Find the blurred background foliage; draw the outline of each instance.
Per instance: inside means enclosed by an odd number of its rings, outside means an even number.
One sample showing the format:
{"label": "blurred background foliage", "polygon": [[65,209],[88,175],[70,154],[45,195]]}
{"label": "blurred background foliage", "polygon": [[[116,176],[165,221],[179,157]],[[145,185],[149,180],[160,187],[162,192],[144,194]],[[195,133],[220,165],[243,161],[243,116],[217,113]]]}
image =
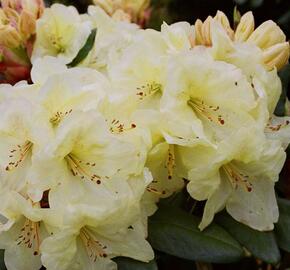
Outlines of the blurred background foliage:
{"label": "blurred background foliage", "polygon": [[[215,15],[216,11],[220,10],[226,13],[229,18],[232,18],[234,8],[236,5],[242,14],[251,9],[254,13],[257,25],[266,20],[271,19],[277,22],[290,39],[290,0],[152,0],[153,11],[149,26],[156,29],[159,29],[162,22],[172,23],[178,21],[186,21],[194,23],[197,18],[204,19],[209,15]],[[91,2],[91,0],[48,0],[49,5],[53,2],[60,2],[69,5],[73,5],[77,7],[80,12],[85,12],[88,6]]]}

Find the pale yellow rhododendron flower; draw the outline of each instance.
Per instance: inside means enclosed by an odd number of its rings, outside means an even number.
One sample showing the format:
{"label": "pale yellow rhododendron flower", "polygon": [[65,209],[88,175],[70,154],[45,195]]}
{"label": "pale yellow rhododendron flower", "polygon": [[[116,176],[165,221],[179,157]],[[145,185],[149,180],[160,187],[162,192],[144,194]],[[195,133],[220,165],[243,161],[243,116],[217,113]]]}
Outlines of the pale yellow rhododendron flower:
{"label": "pale yellow rhododendron flower", "polygon": [[156,208],[155,204],[160,198],[169,196],[183,187],[184,182],[175,169],[174,146],[167,143],[164,137],[166,129],[166,125],[161,124],[164,120],[160,111],[160,102],[166,81],[167,67],[167,59],[166,54],[170,51],[170,47],[159,32],[151,30],[146,30],[137,35],[132,43],[122,54],[118,62],[109,62],[108,70],[108,74],[113,85],[113,90],[109,96],[112,101],[110,108],[115,107],[116,112],[120,113],[118,108],[122,107],[126,114],[125,118],[132,118],[138,127],[150,130],[151,144],[148,148],[148,154],[145,166],[149,168],[153,176],[153,182],[147,187],[147,191],[143,201],[146,206],[148,213],[152,214]]}
{"label": "pale yellow rhododendron flower", "polygon": [[107,79],[100,73],[94,70],[86,68],[76,68],[68,69],[64,63],[53,57],[46,57],[42,59],[37,59],[32,70],[32,79],[39,88],[37,101],[41,106],[40,111],[47,120],[47,123],[54,128],[69,114],[74,111],[86,111],[94,109],[97,109],[98,105],[105,97],[105,92],[108,91],[110,85]]}
{"label": "pale yellow rhododendron flower", "polygon": [[42,258],[43,264],[49,269],[116,269],[116,264],[109,259],[118,256],[125,256],[147,262],[153,258],[153,252],[150,246],[145,239],[147,235],[147,230],[141,222],[141,215],[139,201],[146,187],[152,179],[149,172],[145,171],[143,175],[131,177],[127,182],[119,177],[115,178],[115,191],[109,190],[103,185],[96,187],[94,183],[77,179],[72,179],[68,185],[62,185],[56,190],[51,190],[50,201],[50,207],[57,210],[63,218],[63,222],[59,228],[55,228],[54,235],[44,240],[41,246]]}
{"label": "pale yellow rhododendron flower", "polygon": [[121,256],[130,257],[141,261],[148,262],[153,259],[154,255],[149,243],[145,240],[145,236],[141,227],[140,223],[129,223],[130,219],[127,219],[127,225],[118,227],[118,218],[123,215],[122,211],[117,212],[118,215],[107,210],[106,213],[102,213],[102,219],[98,217],[95,221],[85,222],[80,215],[79,224],[70,227],[68,226],[56,233],[52,236],[44,240],[41,247],[43,264],[49,269],[54,270],[79,269],[110,270],[117,270],[117,265],[111,259],[117,256]]}
{"label": "pale yellow rhododendron flower", "polygon": [[255,126],[254,119],[250,114],[251,110],[256,107],[256,102],[254,93],[250,84],[241,71],[234,66],[220,61],[215,61],[208,55],[206,50],[200,47],[197,47],[190,52],[186,52],[170,60],[167,84],[165,88],[165,92],[161,102],[161,111],[167,118],[167,122],[169,127],[168,134],[190,145],[194,142],[197,143],[206,143],[215,145],[224,140],[243,126],[248,126],[249,129]]}
{"label": "pale yellow rhododendron flower", "polygon": [[112,84],[111,99],[116,100],[120,103],[124,103],[126,113],[133,112],[138,109],[150,109],[159,110],[159,102],[164,89],[167,60],[165,56],[167,47],[159,32],[150,29],[138,33],[130,45],[124,50],[119,58],[108,62],[108,75]]}
{"label": "pale yellow rhododendron flower", "polygon": [[39,203],[34,204],[30,200],[16,192],[10,192],[7,190],[2,190],[1,197],[5,203],[1,204],[0,215],[0,245],[1,249],[5,249],[4,259],[7,269],[12,269],[27,270],[25,269],[39,270],[42,265],[40,255],[40,246],[45,237],[47,237],[48,233],[47,227],[45,226],[44,219],[50,218],[45,209],[41,209]]}
{"label": "pale yellow rhododendron flower", "polygon": [[289,116],[279,117],[273,114],[273,112],[268,110],[268,96],[264,88],[260,85],[256,85],[255,89],[256,88],[258,96],[258,105],[255,111],[255,114],[258,121],[257,122],[265,132],[266,137],[272,140],[281,141],[283,149],[287,149],[290,142],[290,138],[289,134],[290,130],[290,120]]}
{"label": "pale yellow rhododendron flower", "polygon": [[[268,141],[265,145],[261,156],[259,159],[246,162],[239,160],[239,147],[233,147],[231,152],[226,153],[221,150],[213,155],[220,154],[211,160],[210,169],[204,175],[204,165],[199,160],[195,159],[195,165],[192,169],[191,173],[194,177],[188,186],[188,190],[190,194],[198,199],[206,199],[199,197],[200,191],[204,190],[206,195],[207,200],[202,221],[199,228],[204,229],[213,219],[215,213],[220,211],[225,207],[230,215],[238,221],[260,231],[271,230],[274,228],[274,223],[278,222],[278,210],[274,188],[274,184],[278,179],[286,157],[280,142]],[[200,149],[199,156],[209,159],[211,154],[204,149]],[[251,137],[244,137],[244,145],[247,140],[251,140]],[[215,189],[211,188],[213,183],[215,183]],[[206,158],[204,152],[209,154]],[[210,186],[210,191],[205,189]],[[204,182],[205,179],[211,179],[206,181]]]}
{"label": "pale yellow rhododendron flower", "polygon": [[[258,89],[262,88],[266,95],[268,109],[271,115],[273,113],[280,96],[282,88],[280,79],[276,69],[268,71],[265,67],[263,60],[263,54],[260,48],[253,44],[249,43],[239,43],[232,42],[219,23],[212,22],[211,26],[213,46],[208,49],[214,59],[226,62],[232,64],[240,69],[247,78],[248,81],[253,89],[254,93],[261,91]],[[251,62],[247,60],[251,58]]]}
{"label": "pale yellow rhododendron flower", "polygon": [[[34,185],[32,192],[36,193],[36,198],[40,198],[37,191],[43,191],[57,186],[70,181],[72,177],[80,181],[88,181],[94,183],[96,189],[99,185],[103,185],[110,190],[117,190],[114,184],[117,178],[126,180],[129,175],[136,175],[140,174],[140,162],[144,162],[139,158],[143,156],[142,151],[146,151],[141,146],[137,147],[132,143],[110,132],[110,126],[98,112],[90,110],[86,112],[72,112],[59,123],[56,129],[55,138],[47,144],[46,148],[37,156],[35,162],[34,173],[31,177]],[[43,172],[46,172],[44,177]]]}
{"label": "pale yellow rhododendron flower", "polygon": [[88,15],[82,19],[92,24],[93,28],[97,28],[97,34],[94,46],[84,61],[79,65],[91,68],[96,69],[104,73],[108,72],[107,71],[107,66],[109,61],[117,59],[124,49],[131,43],[134,38],[134,35],[139,31],[141,31],[137,25],[126,22],[120,22],[114,20],[105,13],[101,8],[94,6],[89,6],[88,11]]}
{"label": "pale yellow rhododendron flower", "polygon": [[43,16],[37,22],[37,36],[32,55],[32,61],[35,61],[37,58],[45,56],[54,56],[63,60],[67,63],[71,62],[85,43],[91,31],[91,24],[87,21],[83,22],[77,10],[71,6],[67,7],[59,4],[55,4],[45,10]]}
{"label": "pale yellow rhododendron flower", "polygon": [[195,37],[194,26],[191,26],[189,23],[185,22],[179,22],[174,24],[168,25],[164,22],[161,27],[161,34],[165,41],[168,47],[168,52],[178,52],[184,50],[188,50],[192,48],[195,44]]}
{"label": "pale yellow rhododendron flower", "polygon": [[17,98],[13,97],[5,100],[0,106],[1,116],[0,133],[1,141],[0,145],[1,151],[1,155],[0,162],[2,175],[0,185],[19,192],[26,190],[33,157],[48,140],[52,134],[48,125],[44,123],[42,118],[35,115],[36,107],[32,102],[20,97]]}

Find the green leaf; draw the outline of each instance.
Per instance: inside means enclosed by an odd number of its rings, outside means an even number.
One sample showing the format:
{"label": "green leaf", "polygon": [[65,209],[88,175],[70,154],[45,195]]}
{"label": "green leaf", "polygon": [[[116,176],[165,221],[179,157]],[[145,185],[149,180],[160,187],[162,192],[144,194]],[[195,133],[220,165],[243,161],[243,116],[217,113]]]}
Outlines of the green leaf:
{"label": "green leaf", "polygon": [[236,221],[226,213],[218,215],[215,219],[219,225],[223,227],[249,251],[251,252],[253,256],[260,259],[265,262],[272,264],[277,264],[281,258],[279,249],[273,232],[262,232],[254,230],[247,226]]}
{"label": "green leaf", "polygon": [[234,29],[236,29],[236,28],[240,22],[241,18],[241,14],[238,9],[236,5],[234,9],[233,15]]}
{"label": "green leaf", "polygon": [[162,205],[159,209],[149,220],[149,241],[155,249],[174,256],[190,260],[194,260],[206,262],[219,263],[227,263],[239,260],[243,255],[243,251],[239,243],[234,239],[221,227],[213,224],[202,232],[198,229],[199,219],[182,210]]}
{"label": "green leaf", "polygon": [[92,30],[89,36],[86,41],[85,45],[81,48],[77,55],[72,61],[72,62],[66,65],[69,67],[74,67],[76,66],[84,60],[88,55],[92,48],[93,48],[96,36],[97,30],[96,28]]}
{"label": "green leaf", "polygon": [[118,267],[118,270],[158,270],[157,264],[156,264],[155,260],[153,260],[148,263],[141,262],[128,258],[122,257],[118,257],[113,260],[117,263]]}
{"label": "green leaf", "polygon": [[278,199],[278,203],[280,215],[279,216],[279,220],[275,227],[275,232],[279,247],[284,250],[288,252],[290,252],[290,200],[282,199]]}
{"label": "green leaf", "polygon": [[0,250],[0,270],[6,270],[6,267],[4,261],[4,250]]}
{"label": "green leaf", "polygon": [[284,116],[285,114],[285,104],[286,100],[287,92],[290,86],[290,64],[287,64],[283,69],[279,71],[279,76],[282,82],[282,92],[279,100],[275,110],[275,114],[278,116]]}

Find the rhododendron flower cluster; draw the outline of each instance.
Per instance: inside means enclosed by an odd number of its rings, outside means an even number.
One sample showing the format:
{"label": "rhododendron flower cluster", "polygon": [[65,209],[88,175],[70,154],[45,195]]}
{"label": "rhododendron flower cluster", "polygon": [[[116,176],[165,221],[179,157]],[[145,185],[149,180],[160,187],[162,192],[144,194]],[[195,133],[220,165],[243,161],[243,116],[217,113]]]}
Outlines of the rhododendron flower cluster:
{"label": "rhododendron flower cluster", "polygon": [[[160,31],[139,28],[135,23],[110,17],[116,10],[105,1],[96,1],[98,5],[89,7],[87,14],[80,15],[75,8],[56,4],[42,10],[42,4],[17,9],[11,4],[3,5],[4,27],[8,34],[0,38],[1,49],[5,52],[15,52],[14,48],[25,49],[32,35],[34,39],[32,53],[26,55],[32,64],[31,82],[19,81],[14,85],[0,84],[0,215],[0,248],[5,250],[5,263],[8,270],[38,270],[43,264],[48,270],[85,269],[109,270],[118,268],[112,257],[123,256],[146,262],[154,258],[153,250],[147,240],[147,220],[158,208],[158,201],[186,188],[192,199],[206,202],[200,228],[204,229],[211,223],[216,213],[224,209],[236,220],[260,231],[272,230],[279,216],[274,187],[285,160],[285,151],[290,141],[290,117],[277,117],[273,113],[281,92],[281,82],[276,72],[288,62],[289,44],[280,28],[271,20],[255,28],[253,14],[245,13],[235,31],[222,11],[202,22],[198,19],[194,26],[184,21],[171,25],[163,24]],[[74,63],[95,29],[96,35],[91,49],[82,60]],[[28,9],[35,15],[28,27],[20,23]],[[134,16],[147,7],[147,0],[140,4]],[[9,23],[12,15],[17,17],[19,27]]]}

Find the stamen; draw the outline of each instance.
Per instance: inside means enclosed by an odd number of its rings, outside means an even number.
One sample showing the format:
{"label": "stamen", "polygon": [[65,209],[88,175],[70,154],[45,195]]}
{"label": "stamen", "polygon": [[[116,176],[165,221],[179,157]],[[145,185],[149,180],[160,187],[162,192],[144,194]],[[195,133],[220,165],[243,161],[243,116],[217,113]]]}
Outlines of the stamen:
{"label": "stamen", "polygon": [[40,254],[40,244],[39,229],[40,223],[38,222],[34,222],[28,219],[26,219],[22,228],[19,236],[17,240],[17,245],[21,245],[22,244],[26,246],[27,248],[32,249],[33,249],[33,255],[37,256],[38,255]]}
{"label": "stamen", "polygon": [[121,133],[125,131],[131,130],[135,128],[136,128],[136,124],[134,123],[131,124],[130,127],[125,127],[125,124],[121,123],[119,120],[115,119],[113,119],[110,124],[111,124],[110,131],[112,133]]}
{"label": "stamen", "polygon": [[82,179],[87,179],[97,184],[101,184],[101,178],[99,175],[88,172],[90,169],[96,166],[96,163],[88,162],[84,162],[76,157],[72,154],[68,154],[65,158],[71,171],[73,175],[74,176],[78,176]]}
{"label": "stamen", "polygon": [[148,83],[145,85],[140,86],[142,87],[137,87],[137,96],[139,96],[139,99],[142,100],[146,97],[152,96],[158,92],[162,91],[162,85],[153,81],[152,83]]}
{"label": "stamen", "polygon": [[16,145],[18,146],[11,150],[10,151],[8,157],[9,158],[9,162],[7,166],[6,167],[6,171],[10,171],[13,169],[18,167],[27,157],[31,152],[33,144],[29,141],[27,141],[22,145]]}
{"label": "stamen", "polygon": [[253,187],[249,180],[249,176],[242,173],[233,165],[231,164],[227,164],[222,167],[229,179],[234,188],[237,189],[238,187],[238,185],[240,185],[244,186],[246,191],[249,192],[251,192],[253,188]]}
{"label": "stamen", "polygon": [[90,232],[90,230],[85,227],[83,227],[80,231],[80,237],[87,251],[89,258],[93,260],[95,262],[99,257],[104,258],[108,257],[107,256],[107,254],[105,250],[108,248],[105,246],[97,240],[96,240],[94,235]]}
{"label": "stamen", "polygon": [[54,125],[58,125],[63,118],[69,114],[72,113],[72,109],[68,110],[70,111],[61,112],[63,111],[57,111],[54,115],[54,116],[50,118],[50,122]]}
{"label": "stamen", "polygon": [[276,132],[282,129],[283,128],[287,127],[290,123],[290,121],[288,120],[287,120],[283,123],[275,125],[270,125],[272,124],[268,123],[265,130],[266,132],[270,132],[272,131]]}
{"label": "stamen", "polygon": [[211,122],[213,122],[219,125],[224,125],[225,123],[225,121],[222,115],[217,115],[216,112],[217,112],[221,109],[220,108],[219,106],[213,106],[205,104],[204,102],[197,99],[195,99],[191,98],[187,103],[196,113],[206,118]]}
{"label": "stamen", "polygon": [[51,43],[55,49],[56,49],[57,53],[63,53],[65,52],[65,48],[64,47],[61,43],[62,43],[62,38],[61,36],[51,35],[49,38]]}
{"label": "stamen", "polygon": [[159,191],[156,189],[152,187],[148,186],[146,189],[147,191],[156,195],[160,195],[159,196],[167,194],[166,193],[166,191],[165,190],[161,191]]}
{"label": "stamen", "polygon": [[170,144],[168,149],[168,153],[166,163],[166,167],[168,171],[168,178],[170,181],[173,177],[173,173],[174,169],[176,166],[175,162],[174,145],[172,145]]}

